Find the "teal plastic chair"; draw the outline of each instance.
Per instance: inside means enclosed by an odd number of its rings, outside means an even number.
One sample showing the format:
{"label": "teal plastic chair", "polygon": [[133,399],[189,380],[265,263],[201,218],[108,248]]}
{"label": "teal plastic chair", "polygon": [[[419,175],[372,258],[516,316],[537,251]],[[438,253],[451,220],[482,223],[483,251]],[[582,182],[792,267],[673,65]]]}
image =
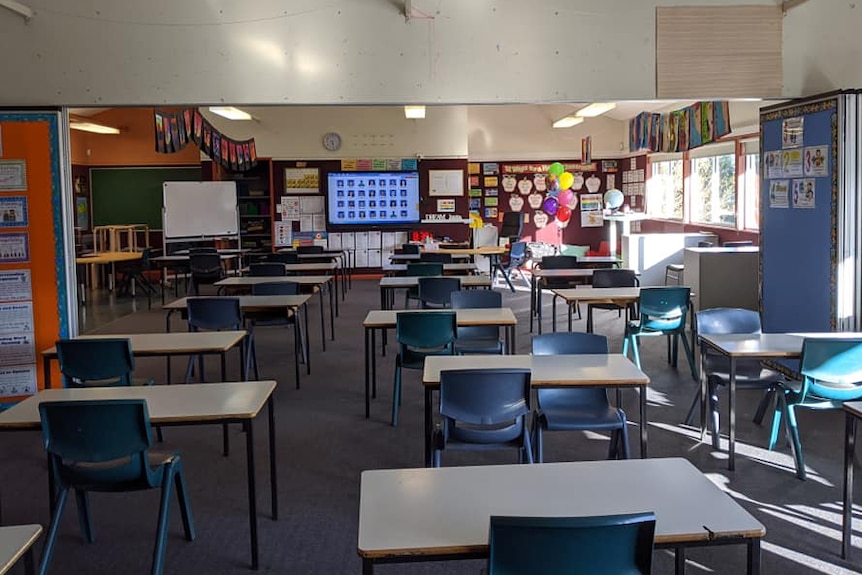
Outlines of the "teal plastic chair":
{"label": "teal plastic chair", "polygon": [[698,377],[691,348],[685,330],[691,288],[683,286],[674,286],[670,287],[641,288],[638,305],[639,319],[627,323],[623,345],[623,355],[628,356],[628,351],[631,346],[634,362],[641,369],[638,341],[640,337],[663,336],[670,338],[669,344],[672,342],[672,353],[669,345],[668,360],[675,369],[677,365],[679,341],[681,338],[693,379],[698,382]]}
{"label": "teal plastic chair", "polygon": [[529,369],[467,369],[442,371],[440,375],[439,409],[443,421],[433,435],[433,467],[440,467],[442,451],[449,449],[482,451],[512,448],[519,450],[519,463],[533,463],[532,449],[527,422],[531,409],[531,373]]}
{"label": "teal plastic chair", "polygon": [[422,277],[418,278],[418,298],[423,309],[446,308],[451,306],[451,294],[460,290],[461,286],[459,277]]}
{"label": "teal plastic chair", "polygon": [[62,339],[55,342],[60,370],[62,374],[64,385],[69,388],[90,387],[130,386],[134,383],[153,384],[153,380],[140,380],[136,382],[132,376],[135,365],[130,340],[126,338],[82,338],[78,339]]}
{"label": "teal plastic chair", "polygon": [[49,456],[50,469],[56,485],[56,499],[39,569],[40,575],[46,574],[50,565],[69,490],[75,490],[80,525],[85,542],[92,543],[94,539],[88,496],[89,492],[120,492],[159,488],[161,493],[158,523],[151,573],[161,575],[163,570],[172,489],[176,489],[186,539],[195,540],[195,531],[179,453],[151,453],[152,440],[149,416],[145,400],[133,400],[71,401],[44,402],[39,405],[44,444]]}
{"label": "teal plastic chair", "polygon": [[806,470],[796,416],[796,408],[819,409],[840,409],[844,401],[862,400],[862,338],[805,338],[803,343],[800,367],[801,381],[783,381],[779,383],[779,396],[774,415],[768,449],[774,449],[783,415],[786,419],[786,432],[794,455],[797,478],[806,480]]}
{"label": "teal plastic chair", "polygon": [[[444,265],[441,263],[408,263],[405,275],[411,277],[420,277],[443,276]],[[410,299],[419,300],[419,292],[418,287],[412,287],[407,289],[405,295],[405,308],[409,308]]]}
{"label": "teal plastic chair", "polygon": [[391,426],[397,426],[402,394],[402,369],[424,369],[424,358],[433,355],[453,355],[457,331],[457,321],[455,312],[399,312],[396,317],[396,336],[399,346],[399,350],[395,360],[395,372],[391,421]]}
{"label": "teal plastic chair", "polygon": [[518,517],[490,516],[488,575],[650,575],[651,569],[656,518],[653,512],[604,516],[568,517]]}

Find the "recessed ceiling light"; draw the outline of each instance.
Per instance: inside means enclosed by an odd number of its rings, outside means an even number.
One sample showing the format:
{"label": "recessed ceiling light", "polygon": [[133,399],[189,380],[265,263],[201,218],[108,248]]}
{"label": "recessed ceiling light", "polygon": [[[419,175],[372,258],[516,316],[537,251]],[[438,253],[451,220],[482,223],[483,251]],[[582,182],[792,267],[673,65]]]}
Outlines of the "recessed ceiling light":
{"label": "recessed ceiling light", "polygon": [[552,124],[553,128],[569,128],[579,124],[585,120],[583,118],[574,116],[566,116],[556,121]]}
{"label": "recessed ceiling light", "polygon": [[113,135],[120,134],[120,130],[117,128],[90,122],[86,122],[70,121],[70,128],[83,131],[100,134],[111,134]]}
{"label": "recessed ceiling light", "polygon": [[252,116],[246,112],[231,106],[227,106],[225,107],[208,107],[209,111],[215,114],[231,120],[251,120]]}
{"label": "recessed ceiling light", "polygon": [[405,117],[409,119],[425,119],[425,105],[412,105],[410,106],[404,106]]}
{"label": "recessed ceiling light", "polygon": [[614,109],[617,105],[614,103],[593,103],[577,111],[576,115],[580,117],[595,117]]}

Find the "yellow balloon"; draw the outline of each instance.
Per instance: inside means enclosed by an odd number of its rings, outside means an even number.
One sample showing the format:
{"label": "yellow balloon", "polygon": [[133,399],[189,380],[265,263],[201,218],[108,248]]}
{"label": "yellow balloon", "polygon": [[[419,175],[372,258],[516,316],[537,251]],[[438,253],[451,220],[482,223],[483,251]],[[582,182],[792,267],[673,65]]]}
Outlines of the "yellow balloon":
{"label": "yellow balloon", "polygon": [[559,183],[560,189],[565,190],[570,189],[574,182],[574,176],[568,172],[563,172],[559,177]]}

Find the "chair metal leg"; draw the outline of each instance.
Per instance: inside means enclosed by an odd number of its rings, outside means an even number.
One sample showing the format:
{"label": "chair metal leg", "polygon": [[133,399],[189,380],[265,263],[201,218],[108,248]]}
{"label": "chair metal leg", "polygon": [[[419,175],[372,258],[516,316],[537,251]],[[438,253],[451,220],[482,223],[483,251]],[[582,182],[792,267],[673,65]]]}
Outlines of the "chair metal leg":
{"label": "chair metal leg", "polygon": [[82,535],[86,543],[94,543],[94,532],[92,522],[89,502],[89,498],[87,492],[80,489],[75,489],[75,494],[78,512],[79,523]]}
{"label": "chair metal leg", "polygon": [[187,541],[194,541],[196,537],[196,533],[183,471],[181,462],[176,464],[174,476],[175,488],[177,492],[177,496],[181,514],[185,534]]}
{"label": "chair metal leg", "polygon": [[541,421],[535,425],[535,430],[536,446],[535,444],[536,457],[535,459],[536,463],[544,463],[543,444],[543,427]]}
{"label": "chair metal leg", "polygon": [[775,386],[771,385],[766,391],[757,408],[753,421],[756,425],[761,425],[766,412],[770,407],[774,400],[777,391]]}
{"label": "chair metal leg", "polygon": [[47,575],[48,569],[50,565],[56,541],[58,530],[68,495],[68,488],[61,486],[57,492],[51,521],[40,561],[39,571],[39,575]]}
{"label": "chair metal leg", "polygon": [[627,424],[627,421],[623,421],[623,424],[620,430],[619,436],[619,440],[621,444],[622,448],[622,459],[630,459],[630,453]]}
{"label": "chair metal leg", "polygon": [[398,414],[401,402],[401,374],[400,353],[396,358],[395,373],[393,391],[392,411],[391,418],[391,426],[396,427],[398,423]]}
{"label": "chair metal leg", "polygon": [[708,395],[710,419],[712,430],[712,441],[713,449],[717,451],[720,450],[720,421],[719,410],[718,387],[712,382],[708,382]]}
{"label": "chair metal leg", "polygon": [[162,488],[160,502],[157,531],[153,554],[153,559],[151,571],[151,575],[162,575],[164,566],[164,553],[166,545],[168,523],[169,517],[171,492],[173,485],[172,483],[173,465],[169,464],[163,468]]}

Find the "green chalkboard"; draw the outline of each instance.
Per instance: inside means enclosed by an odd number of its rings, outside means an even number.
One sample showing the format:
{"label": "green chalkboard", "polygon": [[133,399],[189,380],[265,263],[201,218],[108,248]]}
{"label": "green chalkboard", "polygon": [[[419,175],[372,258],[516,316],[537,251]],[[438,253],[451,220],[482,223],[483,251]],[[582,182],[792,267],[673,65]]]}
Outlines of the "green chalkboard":
{"label": "green chalkboard", "polygon": [[152,229],[162,229],[163,181],[201,181],[201,167],[175,167],[171,168],[92,168],[90,172],[93,218],[93,225],[146,224]]}

